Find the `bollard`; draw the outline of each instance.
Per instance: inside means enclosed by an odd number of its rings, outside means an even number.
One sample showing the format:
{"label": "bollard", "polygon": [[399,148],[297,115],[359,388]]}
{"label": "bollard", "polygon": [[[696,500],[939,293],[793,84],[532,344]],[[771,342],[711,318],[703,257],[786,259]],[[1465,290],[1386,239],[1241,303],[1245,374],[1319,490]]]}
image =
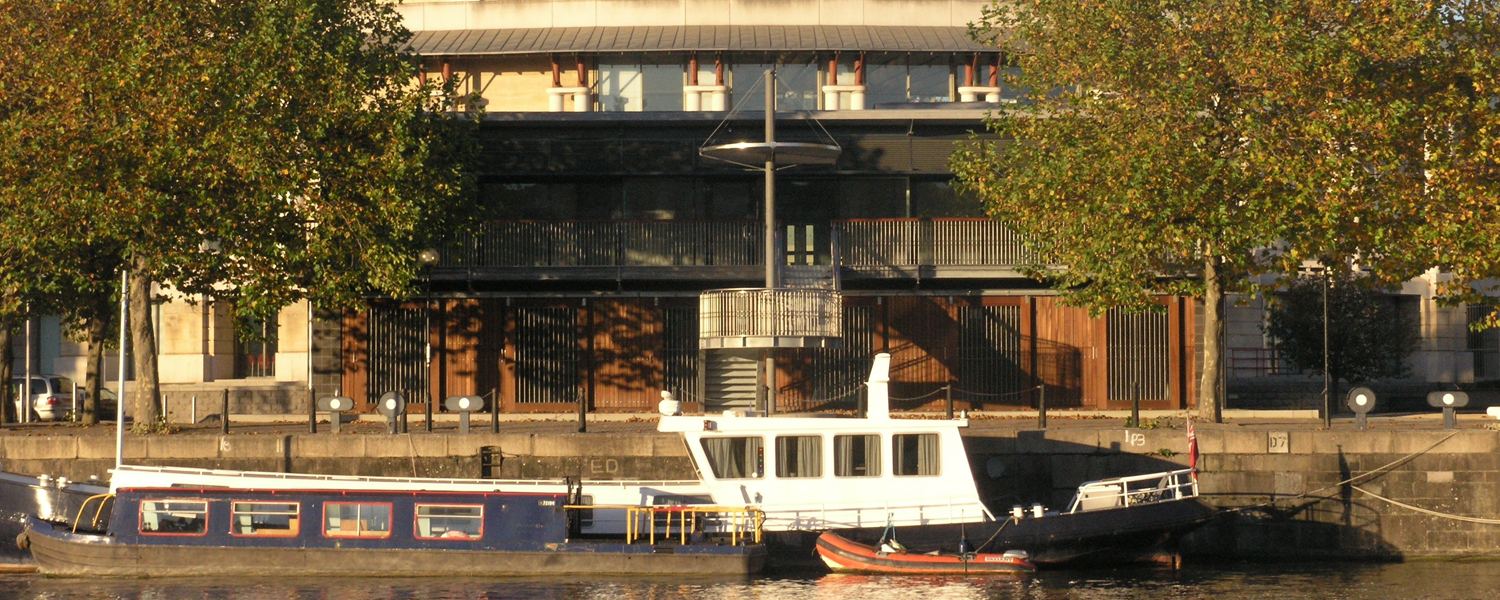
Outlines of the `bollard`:
{"label": "bollard", "polygon": [[196,424],[197,422],[197,408],[198,400],[196,395],[192,395],[190,405],[190,419],[191,423]]}
{"label": "bollard", "polygon": [[1139,428],[1141,424],[1139,415],[1141,390],[1138,382],[1134,387],[1134,392],[1132,395],[1132,405],[1129,426],[1133,428]]}
{"label": "bollard", "polygon": [[578,427],[577,431],[580,433],[587,433],[586,409],[587,410],[586,396],[580,395],[577,403],[578,405]]}
{"label": "bollard", "polygon": [[1046,399],[1045,394],[1045,383],[1038,385],[1038,427],[1041,429],[1047,429]]}
{"label": "bollard", "polygon": [[954,416],[954,409],[952,393],[952,385],[951,383],[944,386],[946,407],[946,417],[948,420],[952,420]]}
{"label": "bollard", "polygon": [[433,432],[433,423],[434,411],[432,398],[430,396],[426,399],[425,410],[425,417],[426,419],[425,428],[428,433]]}
{"label": "bollard", "polygon": [[313,389],[309,388],[307,392],[308,400],[308,418],[309,434],[317,434],[317,423],[316,414],[317,408],[316,395]]}
{"label": "bollard", "polygon": [[226,387],[222,393],[221,427],[221,432],[224,434],[228,434],[230,429],[229,416],[229,391]]}
{"label": "bollard", "polygon": [[491,408],[491,429],[492,433],[499,433],[499,411],[498,390],[493,388],[492,387],[491,398],[493,404]]}
{"label": "bollard", "polygon": [[76,422],[80,421],[78,397],[78,386],[76,381],[72,383],[71,402],[71,407],[72,421]]}

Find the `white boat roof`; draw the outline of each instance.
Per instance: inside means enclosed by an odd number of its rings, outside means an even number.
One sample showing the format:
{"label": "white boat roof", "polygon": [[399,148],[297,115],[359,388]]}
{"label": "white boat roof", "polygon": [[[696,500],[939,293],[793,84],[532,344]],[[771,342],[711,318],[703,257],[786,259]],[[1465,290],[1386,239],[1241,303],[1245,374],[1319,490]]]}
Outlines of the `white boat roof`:
{"label": "white boat roof", "polygon": [[758,433],[819,433],[826,434],[878,432],[934,431],[967,427],[968,419],[906,419],[842,418],[793,416],[780,417],[743,416],[737,411],[726,411],[720,414],[685,416],[663,416],[658,426],[658,431],[666,433],[698,433],[729,432],[749,434]]}
{"label": "white boat roof", "polygon": [[516,492],[518,486],[532,487],[537,493],[566,493],[567,487],[563,480],[518,480],[418,478],[351,476],[221,470],[125,465],[111,470],[110,490],[115,492],[124,489],[159,488],[228,488],[244,490],[299,490],[412,491]]}

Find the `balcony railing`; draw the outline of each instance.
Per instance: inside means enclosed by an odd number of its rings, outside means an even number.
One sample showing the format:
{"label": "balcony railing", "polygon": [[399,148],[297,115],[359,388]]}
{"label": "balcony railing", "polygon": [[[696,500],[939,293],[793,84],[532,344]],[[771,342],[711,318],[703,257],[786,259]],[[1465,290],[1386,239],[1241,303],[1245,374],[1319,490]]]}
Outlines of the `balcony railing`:
{"label": "balcony railing", "polygon": [[842,321],[842,299],[840,294],[831,290],[803,289],[731,289],[706,291],[700,295],[700,348],[832,347],[839,344],[843,334]]}
{"label": "balcony railing", "polygon": [[[435,277],[525,277],[572,278],[665,277],[758,280],[764,255],[764,231],[762,223],[748,220],[578,221],[511,221],[487,223],[456,241],[442,256]],[[826,264],[836,256],[843,277],[1009,277],[1018,275],[1015,266],[1028,262],[1028,255],[1019,237],[1001,223],[986,219],[874,219],[837,221],[827,224],[789,224],[777,233],[788,265]]]}

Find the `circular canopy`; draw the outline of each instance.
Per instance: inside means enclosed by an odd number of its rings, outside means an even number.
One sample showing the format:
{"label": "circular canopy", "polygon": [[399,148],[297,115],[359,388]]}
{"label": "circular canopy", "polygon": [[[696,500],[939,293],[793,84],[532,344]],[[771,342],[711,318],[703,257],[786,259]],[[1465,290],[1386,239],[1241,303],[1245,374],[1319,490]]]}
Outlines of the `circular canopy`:
{"label": "circular canopy", "polygon": [[747,166],[761,166],[768,160],[773,160],[780,166],[803,164],[834,164],[843,149],[836,145],[801,142],[741,142],[704,147],[699,150],[701,156]]}

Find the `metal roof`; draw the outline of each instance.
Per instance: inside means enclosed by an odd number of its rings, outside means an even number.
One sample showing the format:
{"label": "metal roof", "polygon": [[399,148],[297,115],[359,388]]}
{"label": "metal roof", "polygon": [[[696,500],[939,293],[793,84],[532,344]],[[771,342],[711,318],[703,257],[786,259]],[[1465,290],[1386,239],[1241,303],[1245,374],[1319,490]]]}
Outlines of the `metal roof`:
{"label": "metal roof", "polygon": [[977,43],[968,38],[966,27],[904,26],[642,26],[638,27],[580,27],[426,31],[416,32],[410,44],[411,50],[424,55],[468,55],[596,52],[739,51],[772,51],[776,52],[833,50],[958,52],[963,51],[998,51],[995,47]]}

